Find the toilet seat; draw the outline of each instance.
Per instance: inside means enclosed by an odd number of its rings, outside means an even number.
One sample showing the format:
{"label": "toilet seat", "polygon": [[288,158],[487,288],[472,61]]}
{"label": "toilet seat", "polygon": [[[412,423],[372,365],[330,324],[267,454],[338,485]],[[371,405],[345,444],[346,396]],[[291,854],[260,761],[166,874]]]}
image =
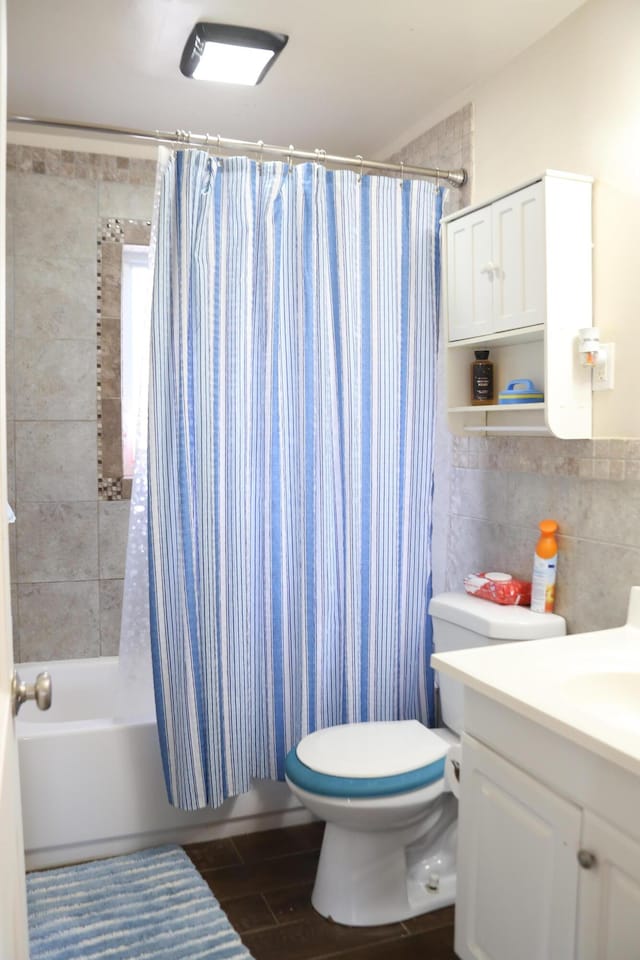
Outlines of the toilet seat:
{"label": "toilet seat", "polygon": [[447,741],[415,720],[346,724],[323,729],[306,736],[287,756],[285,766],[286,776],[293,783],[307,792],[330,797],[371,798],[390,796],[417,790],[443,779],[445,758],[449,745]]}

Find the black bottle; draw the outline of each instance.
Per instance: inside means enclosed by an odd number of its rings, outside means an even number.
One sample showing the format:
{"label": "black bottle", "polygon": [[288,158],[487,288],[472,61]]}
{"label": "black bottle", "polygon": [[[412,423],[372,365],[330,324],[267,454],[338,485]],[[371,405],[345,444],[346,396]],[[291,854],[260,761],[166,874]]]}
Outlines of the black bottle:
{"label": "black bottle", "polygon": [[471,365],[471,405],[493,404],[494,400],[494,371],[493,362],[488,359],[490,350],[478,350],[474,352],[475,359]]}

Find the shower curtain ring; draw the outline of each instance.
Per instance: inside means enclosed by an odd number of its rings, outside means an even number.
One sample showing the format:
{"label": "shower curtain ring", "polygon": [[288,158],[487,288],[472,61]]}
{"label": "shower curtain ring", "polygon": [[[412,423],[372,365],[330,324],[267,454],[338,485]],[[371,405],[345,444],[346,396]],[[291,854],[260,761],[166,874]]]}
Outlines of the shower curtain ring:
{"label": "shower curtain ring", "polygon": [[263,160],[264,146],[264,142],[260,139],[257,143],[259,150],[259,157],[257,166],[260,174],[262,173]]}
{"label": "shower curtain ring", "polygon": [[286,157],[288,165],[288,172],[291,173],[293,168],[292,152],[296,149],[293,144],[289,144],[289,152]]}
{"label": "shower curtain ring", "polygon": [[440,173],[439,168],[436,168],[436,178],[435,176],[436,184],[436,189],[440,188],[439,187],[439,185]]}
{"label": "shower curtain ring", "polygon": [[400,187],[402,189],[405,179],[405,172],[404,167],[405,165],[404,160],[400,160],[399,163],[401,168],[401,172]]}
{"label": "shower curtain ring", "polygon": [[361,155],[357,155],[356,154],[355,159],[359,161],[360,167],[358,177],[358,183],[362,182],[363,170],[363,156]]}
{"label": "shower curtain ring", "polygon": [[322,148],[316,148],[315,152],[318,164],[325,166],[326,162],[326,149]]}

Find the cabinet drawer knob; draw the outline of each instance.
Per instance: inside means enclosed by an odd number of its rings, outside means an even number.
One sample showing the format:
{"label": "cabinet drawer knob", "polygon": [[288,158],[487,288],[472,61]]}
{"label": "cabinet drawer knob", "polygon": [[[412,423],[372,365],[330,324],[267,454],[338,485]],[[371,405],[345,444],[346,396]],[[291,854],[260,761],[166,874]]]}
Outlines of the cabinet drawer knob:
{"label": "cabinet drawer knob", "polygon": [[586,869],[592,869],[596,864],[597,860],[594,853],[584,849],[578,850],[577,858],[580,866]]}

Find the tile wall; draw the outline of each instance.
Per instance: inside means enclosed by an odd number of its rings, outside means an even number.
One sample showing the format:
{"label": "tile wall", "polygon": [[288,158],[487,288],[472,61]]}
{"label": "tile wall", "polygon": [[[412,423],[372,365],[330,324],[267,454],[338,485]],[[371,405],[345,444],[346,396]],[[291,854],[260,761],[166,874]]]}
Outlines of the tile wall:
{"label": "tile wall", "polygon": [[[438,444],[434,512],[434,590],[460,590],[465,573],[490,569],[507,571],[530,579],[538,522],[546,517],[555,517],[561,527],[556,611],[566,617],[570,633],[612,627],[624,622],[630,587],[640,583],[640,440],[624,438],[564,441],[553,438],[508,438],[452,437],[446,430],[443,389],[438,424]],[[409,144],[396,156],[417,164],[466,166],[471,180],[463,191],[452,191],[449,212],[471,203],[473,170],[473,110],[470,104]],[[442,363],[439,372],[444,383]]]}
{"label": "tile wall", "polygon": [[152,161],[9,145],[7,160],[7,384],[9,497],[18,518],[10,533],[15,659],[19,661],[105,655],[117,653],[129,504],[127,500],[105,500],[98,497],[97,336],[98,273],[97,258],[99,232],[104,220],[112,218],[146,220],[151,218],[156,165]]}
{"label": "tile wall", "polygon": [[560,523],[557,599],[556,611],[566,617],[570,633],[613,627],[624,623],[630,587],[640,583],[640,439],[561,440],[553,438],[455,438],[451,446],[451,458],[441,480],[448,488],[446,588],[459,590],[465,573],[485,569],[504,570],[530,578],[539,520],[551,516]]}
{"label": "tile wall", "polygon": [[443,208],[445,215],[469,205],[471,201],[471,187],[473,156],[473,109],[472,104],[468,104],[412,141],[389,158],[390,162],[399,163],[402,159],[406,164],[443,169],[457,169],[462,167],[467,170],[469,178],[463,189],[450,189]]}

